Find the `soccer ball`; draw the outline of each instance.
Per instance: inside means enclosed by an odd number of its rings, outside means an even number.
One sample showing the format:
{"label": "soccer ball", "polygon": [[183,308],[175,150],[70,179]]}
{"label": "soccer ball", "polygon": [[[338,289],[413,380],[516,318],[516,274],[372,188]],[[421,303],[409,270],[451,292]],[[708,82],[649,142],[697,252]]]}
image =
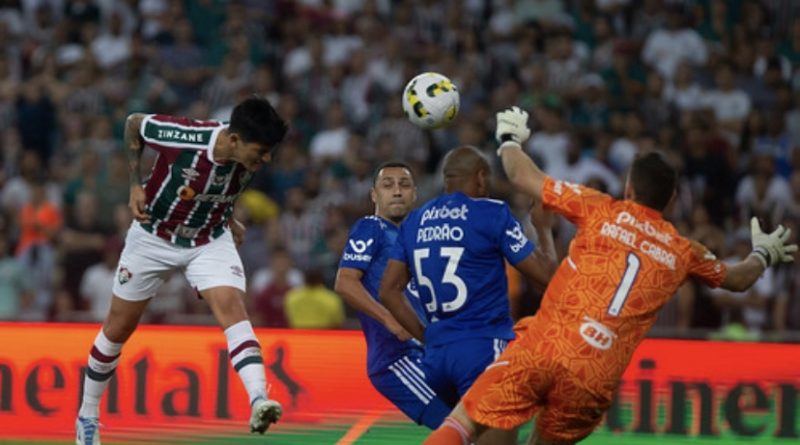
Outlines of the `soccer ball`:
{"label": "soccer ball", "polygon": [[416,125],[428,129],[440,128],[447,125],[456,117],[459,107],[459,94],[455,85],[446,77],[440,74],[432,72],[427,72],[418,75],[409,81],[404,90],[402,103],[404,111],[409,120]]}

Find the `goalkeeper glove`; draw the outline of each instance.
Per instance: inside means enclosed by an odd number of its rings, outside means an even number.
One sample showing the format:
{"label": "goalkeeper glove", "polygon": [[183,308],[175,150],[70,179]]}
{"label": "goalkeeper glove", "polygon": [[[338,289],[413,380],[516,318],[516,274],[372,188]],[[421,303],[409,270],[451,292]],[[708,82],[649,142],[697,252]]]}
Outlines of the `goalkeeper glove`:
{"label": "goalkeeper glove", "polygon": [[496,140],[502,144],[498,151],[498,155],[501,153],[504,143],[511,141],[521,145],[527,140],[530,135],[530,130],[527,126],[528,113],[522,110],[518,107],[514,106],[496,114],[497,125],[495,134]]}
{"label": "goalkeeper glove", "polygon": [[756,217],[751,218],[751,238],[753,249],[753,254],[767,267],[776,265],[782,263],[792,262],[794,259],[792,253],[798,250],[797,244],[784,245],[791,235],[791,230],[785,228],[781,225],[775,230],[768,234],[763,232]]}

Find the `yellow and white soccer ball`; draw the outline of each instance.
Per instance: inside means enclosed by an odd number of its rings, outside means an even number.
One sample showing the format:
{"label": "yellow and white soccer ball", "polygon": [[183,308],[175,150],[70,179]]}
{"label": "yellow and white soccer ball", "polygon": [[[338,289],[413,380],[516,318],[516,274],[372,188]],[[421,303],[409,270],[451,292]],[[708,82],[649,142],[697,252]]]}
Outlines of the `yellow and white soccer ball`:
{"label": "yellow and white soccer ball", "polygon": [[459,93],[457,87],[444,75],[432,72],[426,72],[418,75],[409,81],[404,90],[402,103],[405,114],[411,122],[421,127],[428,129],[440,128],[447,125],[454,120],[458,112],[459,106]]}

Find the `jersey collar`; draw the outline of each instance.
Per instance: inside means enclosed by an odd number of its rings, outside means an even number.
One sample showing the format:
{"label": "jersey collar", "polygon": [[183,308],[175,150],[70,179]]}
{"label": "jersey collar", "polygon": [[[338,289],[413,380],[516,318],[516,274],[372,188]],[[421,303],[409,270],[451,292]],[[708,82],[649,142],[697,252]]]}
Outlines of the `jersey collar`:
{"label": "jersey collar", "polygon": [[663,213],[659,211],[644,205],[631,200],[630,202],[639,209],[643,213],[647,216],[654,219],[663,219]]}
{"label": "jersey collar", "polygon": [[207,157],[210,162],[214,165],[218,166],[225,165],[224,163],[220,163],[214,160],[214,150],[216,146],[217,140],[221,132],[229,127],[229,123],[222,123],[217,127],[213,129],[212,135],[210,139],[210,145],[207,151]]}

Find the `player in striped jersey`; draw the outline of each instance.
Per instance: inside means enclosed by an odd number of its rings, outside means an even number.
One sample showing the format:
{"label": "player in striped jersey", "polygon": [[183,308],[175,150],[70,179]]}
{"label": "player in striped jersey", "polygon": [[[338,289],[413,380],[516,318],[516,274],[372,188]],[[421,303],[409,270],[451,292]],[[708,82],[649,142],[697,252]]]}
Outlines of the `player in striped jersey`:
{"label": "player in striped jersey", "polygon": [[[229,122],[201,121],[162,115],[131,114],[126,121],[124,145],[130,160],[130,206],[135,219],[131,226],[119,261],[110,310],[90,352],[81,405],[76,425],[78,445],[99,445],[98,420],[100,399],[118,364],[122,347],[135,329],[148,302],[163,282],[163,277],[171,270],[180,269],[210,307],[225,333],[231,362],[241,379],[249,396],[252,412],[250,423],[251,431],[262,433],[281,416],[281,404],[268,398],[266,380],[260,345],[254,333],[244,305],[245,278],[241,260],[236,249],[242,238],[244,227],[232,217],[233,204],[260,165],[270,161],[275,148],[285,136],[288,127],[266,99],[254,97],[245,100],[234,108]],[[145,145],[157,151],[158,157],[148,179],[143,182],[140,173],[140,157]]]}
{"label": "player in striped jersey", "polygon": [[[448,414],[451,406],[442,401],[430,386],[427,377],[428,373],[422,364],[423,349],[399,323],[380,302],[378,290],[389,256],[390,249],[397,239],[399,225],[409,212],[416,198],[416,189],[410,168],[402,162],[391,162],[378,167],[370,197],[375,204],[375,214],[359,219],[352,228],[340,262],[335,289],[350,305],[359,310],[358,314],[367,344],[367,373],[374,387],[411,419],[430,428],[437,428]],[[407,298],[422,320],[426,317],[417,297],[412,295]]]}

